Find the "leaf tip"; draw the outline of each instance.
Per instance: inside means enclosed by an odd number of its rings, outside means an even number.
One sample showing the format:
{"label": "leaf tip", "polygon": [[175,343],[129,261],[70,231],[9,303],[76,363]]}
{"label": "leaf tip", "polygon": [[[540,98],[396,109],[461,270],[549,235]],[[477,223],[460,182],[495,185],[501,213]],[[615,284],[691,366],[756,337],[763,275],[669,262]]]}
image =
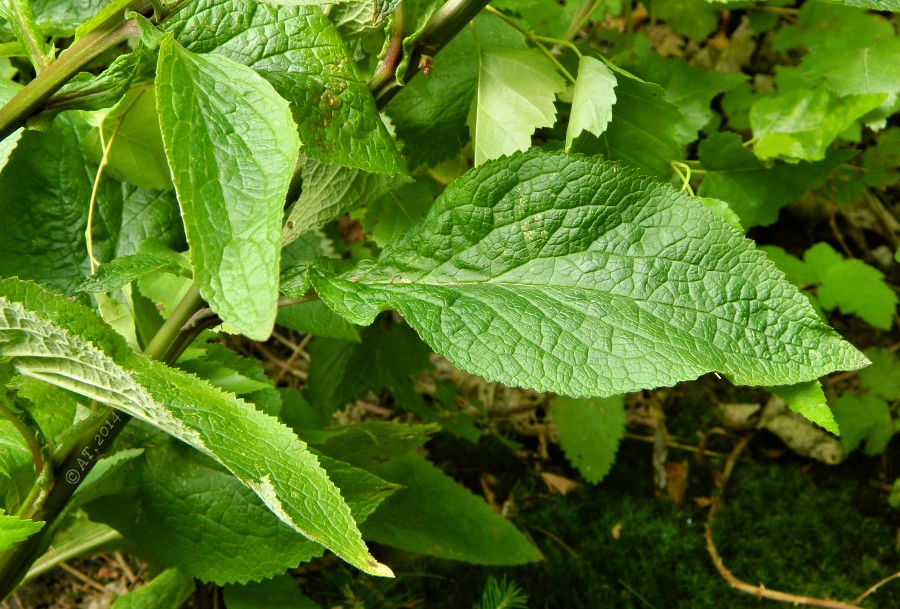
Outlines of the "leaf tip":
{"label": "leaf tip", "polygon": [[369,562],[369,567],[368,572],[372,575],[384,577],[394,578],[395,575],[391,568],[381,563],[374,561]]}

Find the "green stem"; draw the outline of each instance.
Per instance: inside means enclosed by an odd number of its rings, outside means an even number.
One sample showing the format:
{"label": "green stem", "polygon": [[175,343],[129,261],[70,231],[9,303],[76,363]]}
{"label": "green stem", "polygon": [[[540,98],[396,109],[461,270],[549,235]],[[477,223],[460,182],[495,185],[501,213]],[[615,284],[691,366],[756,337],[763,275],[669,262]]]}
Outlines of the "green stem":
{"label": "green stem", "polygon": [[381,110],[419,70],[423,56],[432,57],[445,46],[487,5],[490,0],[449,0],[432,15],[416,40],[411,51],[407,69],[402,82],[394,78],[380,78],[384,82],[374,83],[378,88],[371,88],[377,106]]}
{"label": "green stem", "polygon": [[97,57],[108,50],[117,46],[128,38],[138,34],[134,21],[123,22],[121,16],[116,16],[82,38],[61,54],[57,60],[47,67],[33,80],[0,109],[0,142],[25,123],[27,119],[39,111],[43,104],[58,90]]}
{"label": "green stem", "polygon": [[[130,419],[129,415],[113,410],[108,410],[108,414],[81,436],[69,453],[54,470],[54,482],[41,506],[25,516],[33,520],[47,523],[41,531],[18,544],[11,550],[0,556],[0,600],[5,599],[19,583],[33,563],[44,550],[56,528],[57,520],[81,482],[89,473],[101,455],[107,450]],[[192,286],[144,350],[146,356],[168,363],[174,361],[186,346],[179,338],[186,331],[185,326],[195,313],[203,307],[204,303],[196,286]],[[174,350],[169,347],[174,343],[180,344],[182,350]]]}
{"label": "green stem", "polygon": [[25,441],[32,454],[35,464],[35,472],[36,476],[40,477],[44,467],[42,454],[43,450],[43,446],[38,436],[38,432],[22,421],[12,409],[7,406],[6,400],[0,399],[0,416],[9,420]]}

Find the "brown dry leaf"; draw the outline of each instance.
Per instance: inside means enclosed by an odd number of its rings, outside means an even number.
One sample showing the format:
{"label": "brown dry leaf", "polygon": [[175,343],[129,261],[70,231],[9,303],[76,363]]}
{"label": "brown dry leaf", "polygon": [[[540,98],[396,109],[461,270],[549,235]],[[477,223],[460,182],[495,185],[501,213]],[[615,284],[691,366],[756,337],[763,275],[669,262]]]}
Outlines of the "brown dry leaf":
{"label": "brown dry leaf", "polygon": [[502,506],[497,501],[496,493],[494,491],[497,482],[496,477],[489,473],[483,473],[480,477],[480,482],[485,499],[495,512],[500,513],[502,512]]}
{"label": "brown dry leaf", "polygon": [[560,494],[565,495],[574,490],[581,488],[582,484],[567,478],[548,472],[541,472],[541,476],[548,487],[552,491]]}
{"label": "brown dry leaf", "polygon": [[665,466],[667,476],[666,483],[666,490],[668,494],[676,504],[681,505],[685,498],[688,479],[689,467],[689,462],[686,460],[678,463],[666,463]]}

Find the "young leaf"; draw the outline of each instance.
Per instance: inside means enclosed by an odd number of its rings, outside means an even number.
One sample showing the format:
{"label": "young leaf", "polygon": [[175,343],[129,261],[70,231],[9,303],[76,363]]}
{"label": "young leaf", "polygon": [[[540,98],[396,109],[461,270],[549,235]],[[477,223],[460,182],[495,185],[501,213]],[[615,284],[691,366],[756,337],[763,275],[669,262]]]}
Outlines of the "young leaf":
{"label": "young leaf", "polygon": [[[213,53],[224,56],[250,67],[271,83],[281,96],[290,101],[294,119],[297,124],[304,154],[325,163],[346,166],[389,175],[406,173],[402,160],[376,109],[372,96],[356,67],[356,60],[344,44],[334,26],[318,7],[306,6],[272,6],[249,0],[194,0],[165,22],[165,29],[174,32],[179,43],[195,53]],[[216,26],[211,32],[207,27],[212,23]]]}
{"label": "young leaf", "polygon": [[556,426],[560,445],[570,463],[575,466],[586,480],[594,485],[601,482],[606,476],[614,463],[619,444],[624,436],[626,421],[623,396],[614,396],[606,399],[578,399],[559,397],[554,399],[551,412],[552,419]]}
{"label": "young leaf", "polygon": [[387,480],[406,486],[385,501],[362,527],[367,539],[422,554],[486,565],[510,565],[538,561],[542,555],[514,526],[497,514],[480,498],[472,494],[429,462],[418,456],[411,454],[390,460],[374,472]]}
{"label": "young leaf", "polygon": [[579,68],[574,90],[571,113],[566,133],[566,150],[570,148],[573,140],[583,131],[588,131],[599,137],[612,119],[612,109],[616,101],[615,88],[617,83],[615,75],[602,61],[589,56],[582,56],[579,62]]}
{"label": "young leaf", "polygon": [[750,112],[750,120],[754,138],[754,152],[761,160],[776,159],[819,161],[825,159],[826,149],[838,136],[858,119],[881,104],[886,98],[885,94],[864,94],[839,97],[832,95],[823,86],[811,91],[803,89],[759,99],[753,105]]}
{"label": "young leaf", "polygon": [[358,329],[335,313],[321,301],[318,300],[279,308],[277,324],[287,328],[327,338],[331,338],[354,342],[360,342]]}
{"label": "young leaf", "polygon": [[358,568],[373,574],[389,574],[389,569],[373,560],[362,541],[346,503],[306,445],[276,419],[190,375],[133,353],[116,334],[101,323],[93,312],[61,296],[50,294],[32,283],[0,279],[0,357],[10,357],[20,374],[40,379],[106,403],[156,427],[211,456],[260,497],[264,504],[292,529],[324,545]]}
{"label": "young leaf", "polygon": [[81,292],[108,292],[120,288],[149,273],[161,269],[176,270],[180,268],[177,254],[166,255],[151,253],[140,253],[116,258],[107,263],[100,265],[93,275],[85,279],[75,290]]}
{"label": "young leaf", "polygon": [[186,575],[170,567],[145,584],[118,598],[112,604],[111,609],[177,609],[182,606],[193,593],[195,586],[193,578]]}
{"label": "young leaf", "polygon": [[817,276],[820,284],[816,293],[823,308],[827,310],[838,308],[843,314],[856,314],[868,323],[878,328],[887,329],[891,327],[898,303],[898,295],[884,282],[884,275],[877,269],[859,260],[846,260],[827,243],[818,243],[804,253],[804,260]]}
{"label": "young leaf", "polygon": [[18,543],[41,530],[45,523],[43,522],[36,522],[11,515],[6,515],[1,507],[0,509],[0,552],[4,552],[8,550]]}
{"label": "young leaf", "polygon": [[532,135],[537,128],[551,126],[555,122],[556,112],[554,104],[556,94],[565,90],[565,81],[559,76],[551,63],[536,49],[521,50],[502,47],[481,49],[477,91],[470,114],[470,127],[472,128],[476,165],[530,147]]}
{"label": "young leaf", "polygon": [[790,165],[776,162],[770,167],[764,166],[753,153],[742,145],[739,134],[722,132],[714,135],[701,142],[699,149],[699,157],[706,174],[697,193],[701,196],[719,198],[727,202],[739,216],[744,227],[749,228],[759,225],[768,226],[776,221],[781,208],[799,198],[809,189],[822,185],[833,168],[845,162],[854,156],[855,152],[828,150],[825,160],[814,163],[802,162]]}
{"label": "young leaf", "polygon": [[582,156],[534,151],[477,167],[453,183],[435,203],[425,221],[386,248],[378,258],[334,277],[316,264],[309,277],[323,301],[355,324],[368,325],[382,309],[398,309],[431,347],[464,369],[494,381],[576,396],[605,396],[673,383],[715,370],[742,384],[787,384],[811,380],[836,369],[857,369],[869,362],[820,320],[804,297],[741,234],[692,198],[616,164]]}
{"label": "young leaf", "polygon": [[183,214],[197,284],[202,295],[223,320],[233,324],[251,339],[265,340],[271,332],[277,311],[281,226],[284,201],[298,155],[299,141],[287,102],[253,70],[221,55],[194,55],[169,37],[160,47],[156,91],[164,143]]}
{"label": "young leaf", "polygon": [[830,432],[836,435],[840,435],[840,431],[829,406],[820,382],[815,380],[809,382],[786,386],[771,387],[772,392],[783,400],[790,409]]}

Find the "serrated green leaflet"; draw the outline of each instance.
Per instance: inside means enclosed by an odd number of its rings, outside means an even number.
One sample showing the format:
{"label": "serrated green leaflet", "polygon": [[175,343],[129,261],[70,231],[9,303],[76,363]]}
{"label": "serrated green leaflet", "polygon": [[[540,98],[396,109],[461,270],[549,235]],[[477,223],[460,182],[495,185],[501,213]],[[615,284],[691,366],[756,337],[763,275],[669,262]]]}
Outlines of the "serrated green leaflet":
{"label": "serrated green leaflet", "polygon": [[0,507],[0,552],[5,551],[37,532],[44,526],[45,522],[36,522],[11,515],[4,514],[4,510]]}
{"label": "serrated green leaflet", "polygon": [[481,49],[477,90],[469,119],[472,130],[476,165],[498,157],[527,149],[531,144],[531,137],[536,128],[550,126],[555,122],[556,112],[554,105],[556,94],[565,90],[565,82],[556,72],[553,66],[541,53],[534,49],[519,50],[502,47]]}
{"label": "serrated green leaflet", "polygon": [[839,435],[840,431],[827,402],[821,383],[817,381],[813,381],[789,386],[771,387],[772,391],[787,404],[790,409],[830,432]]}
{"label": "serrated green leaflet", "polygon": [[171,568],[166,570],[138,588],[116,599],[110,609],[178,609],[193,594],[195,586],[193,578]]}
{"label": "serrated green leaflet", "polygon": [[372,96],[358,72],[354,59],[332,24],[318,8],[302,6],[270,6],[249,0],[194,0],[164,25],[189,50],[200,53],[210,52],[225,56],[252,68],[270,82],[284,98],[290,100],[305,154],[323,162],[353,167],[384,174],[404,174],[405,170],[401,158],[376,109]]}
{"label": "serrated green leaflet", "polygon": [[616,164],[582,156],[534,151],[489,163],[466,174],[445,190],[422,223],[385,249],[380,257],[335,277],[315,268],[310,280],[324,301],[353,323],[368,325],[382,309],[398,309],[429,345],[462,368],[491,380],[576,396],[602,396],[670,384],[716,370],[743,384],[788,384],[811,380],[836,369],[857,369],[868,361],[818,318],[806,300],[740,233],[699,203],[667,186],[650,180]]}
{"label": "serrated green leaflet", "polygon": [[223,320],[233,324],[251,339],[265,340],[271,332],[277,311],[281,226],[284,201],[298,155],[299,142],[287,102],[253,70],[226,57],[215,55],[198,55],[186,50],[170,37],[160,45],[156,92],[165,149],[183,214],[197,284],[202,295]]}
{"label": "serrated green leaflet", "polygon": [[177,262],[177,255],[168,256],[157,254],[143,253],[115,258],[110,262],[100,266],[94,274],[83,281],[78,287],[76,291],[87,292],[108,292],[124,286],[136,279],[151,272],[161,269],[177,270],[179,266]]}
{"label": "serrated green leaflet", "polygon": [[373,560],[361,539],[346,502],[305,445],[287,427],[239,399],[226,394],[195,377],[134,354],[114,332],[103,325],[91,311],[63,297],[51,294],[31,283],[8,279],[0,281],[0,357],[10,357],[21,374],[37,378],[104,402],[145,421],[216,459],[258,496],[269,509],[294,530],[322,544],[358,568],[373,574],[390,574],[388,569]]}
{"label": "serrated green leaflet", "polygon": [[560,445],[567,458],[588,482],[595,484],[601,482],[609,472],[613,465],[620,441],[624,437],[626,420],[624,402],[620,395],[604,399],[578,399],[558,397],[553,401],[551,416],[556,428]]}
{"label": "serrated green leaflet", "polygon": [[862,386],[876,395],[892,401],[900,400],[900,357],[889,349],[879,348],[865,349],[865,355],[872,361],[872,365],[859,372],[859,379]]}
{"label": "serrated green leaflet", "polygon": [[617,83],[615,76],[604,62],[589,56],[583,56],[579,62],[578,73],[574,88],[571,113],[566,133],[566,150],[570,148],[575,137],[583,131],[587,131],[597,136],[601,135],[612,118],[612,108],[616,102],[615,87]]}
{"label": "serrated green leaflet", "polygon": [[422,457],[411,454],[392,459],[374,471],[381,477],[406,487],[387,499],[381,507],[363,526],[366,538],[382,543],[422,554],[486,565],[509,565],[533,562],[542,559],[540,552],[513,525],[497,514],[480,498],[471,493]]}

